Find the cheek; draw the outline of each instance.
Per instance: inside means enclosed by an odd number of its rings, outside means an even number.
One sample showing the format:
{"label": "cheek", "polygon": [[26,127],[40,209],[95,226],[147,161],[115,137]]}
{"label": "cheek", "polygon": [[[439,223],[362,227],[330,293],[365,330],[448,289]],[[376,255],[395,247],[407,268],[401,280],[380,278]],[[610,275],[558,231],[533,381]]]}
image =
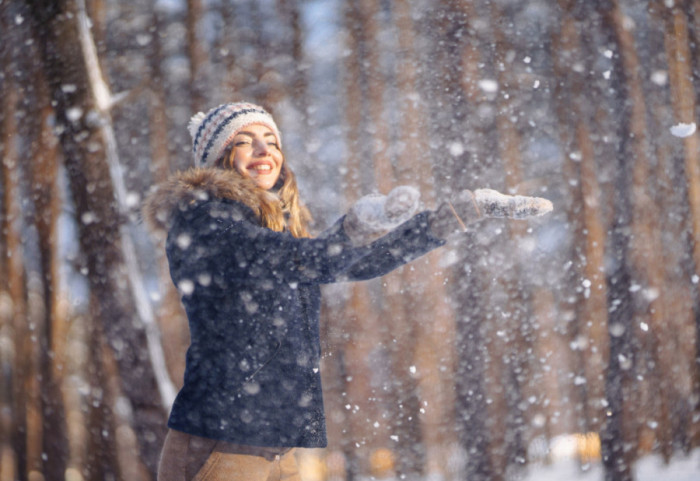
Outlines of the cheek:
{"label": "cheek", "polygon": [[238,155],[234,155],[232,162],[233,168],[243,175],[247,175],[247,170],[245,169],[245,165],[246,165],[243,159],[241,159]]}

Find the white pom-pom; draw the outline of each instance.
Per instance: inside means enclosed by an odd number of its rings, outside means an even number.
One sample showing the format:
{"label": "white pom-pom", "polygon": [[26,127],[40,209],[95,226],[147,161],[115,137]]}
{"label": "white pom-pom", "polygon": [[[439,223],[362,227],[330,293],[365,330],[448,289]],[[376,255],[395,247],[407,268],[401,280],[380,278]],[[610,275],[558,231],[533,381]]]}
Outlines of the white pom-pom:
{"label": "white pom-pom", "polygon": [[194,139],[198,130],[205,118],[207,114],[200,112],[192,116],[188,124],[188,129],[193,139]]}

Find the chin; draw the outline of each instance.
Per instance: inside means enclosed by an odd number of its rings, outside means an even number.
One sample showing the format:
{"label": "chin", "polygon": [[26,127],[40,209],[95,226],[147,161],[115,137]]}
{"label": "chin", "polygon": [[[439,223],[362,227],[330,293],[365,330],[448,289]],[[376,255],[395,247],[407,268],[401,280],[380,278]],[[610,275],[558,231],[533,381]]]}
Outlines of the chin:
{"label": "chin", "polygon": [[258,187],[265,190],[269,190],[273,188],[275,184],[274,182],[264,181],[262,182],[255,182]]}

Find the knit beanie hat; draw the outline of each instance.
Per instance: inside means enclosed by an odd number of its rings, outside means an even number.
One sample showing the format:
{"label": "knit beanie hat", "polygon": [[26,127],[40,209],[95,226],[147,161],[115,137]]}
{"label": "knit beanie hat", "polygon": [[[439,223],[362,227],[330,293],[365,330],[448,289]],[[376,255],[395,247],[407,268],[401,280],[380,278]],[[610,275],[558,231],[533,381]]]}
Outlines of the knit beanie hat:
{"label": "knit beanie hat", "polygon": [[236,135],[241,129],[254,124],[260,124],[269,127],[275,135],[279,146],[281,149],[281,137],[278,129],[271,115],[261,107],[255,104],[239,102],[223,104],[210,110],[206,113],[199,112],[192,117],[188,125],[188,129],[193,139],[193,150],[195,167],[206,167],[213,166]]}

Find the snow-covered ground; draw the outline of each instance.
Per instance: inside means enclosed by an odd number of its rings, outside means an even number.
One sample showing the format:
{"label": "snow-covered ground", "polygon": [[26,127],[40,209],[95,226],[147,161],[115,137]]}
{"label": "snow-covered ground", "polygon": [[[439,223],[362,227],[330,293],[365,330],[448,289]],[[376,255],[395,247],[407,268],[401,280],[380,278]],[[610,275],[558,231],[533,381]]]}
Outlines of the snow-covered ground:
{"label": "snow-covered ground", "polygon": [[[662,458],[658,456],[648,456],[638,461],[634,468],[634,480],[639,481],[700,481],[700,449],[697,449],[687,457],[674,457],[668,465],[664,465]],[[602,466],[598,463],[592,464],[588,470],[582,471],[575,461],[567,461],[563,460],[548,466],[531,465],[523,481],[600,481],[604,479]]]}

